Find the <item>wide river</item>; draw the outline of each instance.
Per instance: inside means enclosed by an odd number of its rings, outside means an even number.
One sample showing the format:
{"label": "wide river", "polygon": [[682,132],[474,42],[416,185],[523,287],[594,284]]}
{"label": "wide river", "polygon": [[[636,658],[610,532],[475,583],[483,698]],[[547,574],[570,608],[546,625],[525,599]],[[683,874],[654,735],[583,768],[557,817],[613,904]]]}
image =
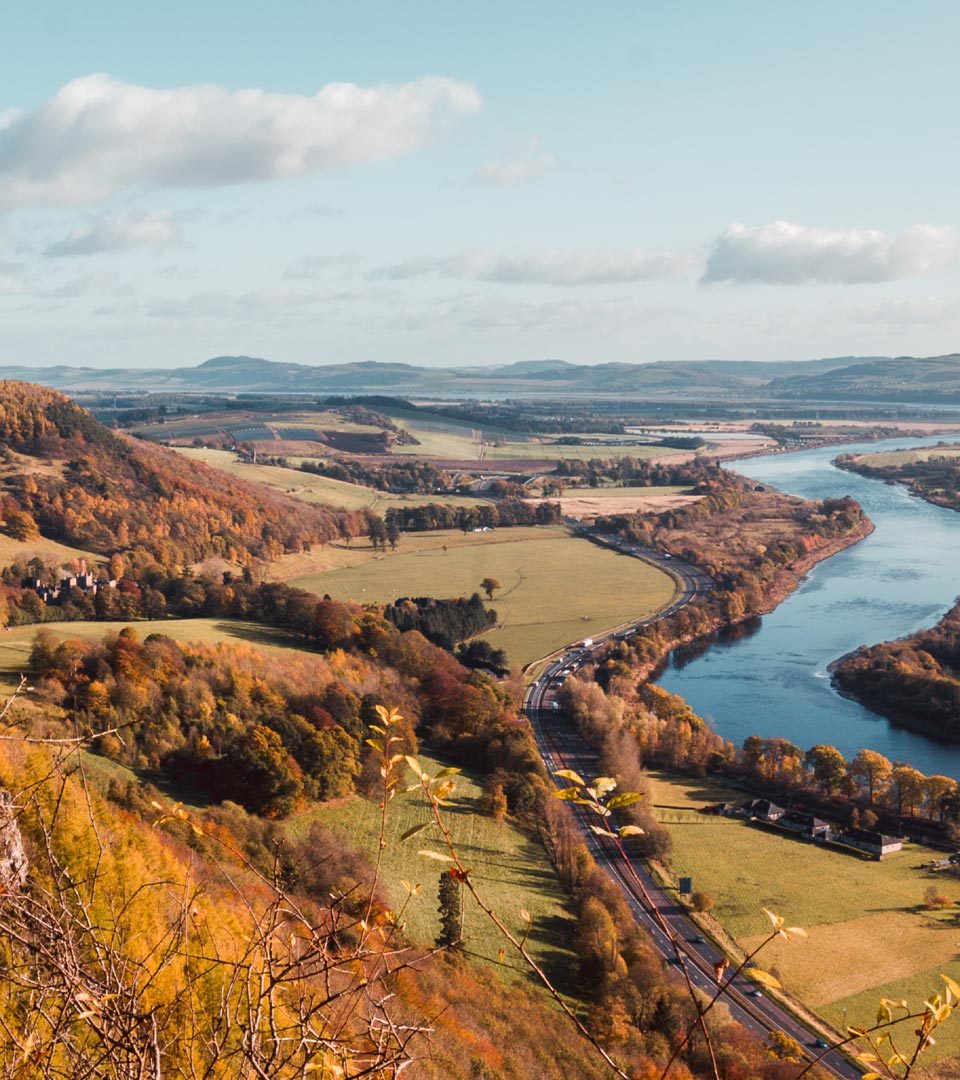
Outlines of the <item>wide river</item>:
{"label": "wide river", "polygon": [[939,438],[890,440],[737,461],[732,467],[747,476],[810,499],[853,495],[875,523],[875,532],[865,540],[819,564],[788,599],[762,621],[758,630],[735,641],[715,641],[698,657],[685,663],[677,656],[659,680],[661,686],[680,695],[722,735],[738,744],[749,735],[784,736],[805,750],[818,743],[834,744],[849,757],[865,746],[877,750],[892,760],[906,761],[928,774],[944,774],[960,779],[960,745],[944,744],[898,727],[832,690],[827,664],[858,646],[893,639],[934,624],[960,594],[960,512],[936,507],[895,486],[836,469],[830,462],[841,452],[868,452],[935,444]]}

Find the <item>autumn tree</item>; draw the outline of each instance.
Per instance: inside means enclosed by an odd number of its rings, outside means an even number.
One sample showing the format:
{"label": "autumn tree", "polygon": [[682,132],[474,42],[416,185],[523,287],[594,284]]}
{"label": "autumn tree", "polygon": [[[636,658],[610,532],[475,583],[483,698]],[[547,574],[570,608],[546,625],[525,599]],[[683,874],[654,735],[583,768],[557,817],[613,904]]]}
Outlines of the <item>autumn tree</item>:
{"label": "autumn tree", "polygon": [[913,767],[898,763],[892,770],[890,793],[891,799],[895,803],[898,815],[902,815],[905,811],[909,816],[913,816],[917,808],[923,800],[925,788],[925,776]]}
{"label": "autumn tree", "polygon": [[483,579],[480,584],[481,589],[486,593],[488,599],[492,600],[494,592],[502,587],[500,582],[496,578],[488,576]]}
{"label": "autumn tree", "polygon": [[805,756],[805,764],[812,770],[815,779],[823,791],[831,795],[840,785],[847,773],[847,762],[844,756],[836,747],[825,744],[818,744],[810,749]]}
{"label": "autumn tree", "polygon": [[866,785],[868,794],[868,804],[873,805],[875,795],[885,788],[889,782],[893,769],[889,760],[880,753],[867,749],[861,749],[850,764],[850,773],[862,783]]}

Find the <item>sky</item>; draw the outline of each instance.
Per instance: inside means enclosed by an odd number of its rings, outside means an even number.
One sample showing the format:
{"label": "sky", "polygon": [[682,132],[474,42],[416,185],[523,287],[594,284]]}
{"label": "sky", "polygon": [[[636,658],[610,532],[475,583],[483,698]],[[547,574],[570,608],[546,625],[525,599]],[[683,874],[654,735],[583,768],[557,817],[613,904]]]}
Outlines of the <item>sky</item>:
{"label": "sky", "polygon": [[932,355],[960,350],[960,149],[955,130],[955,55],[960,9],[954,2],[702,2],[690,0],[467,2],[174,0],[151,6],[96,0],[83,5],[19,0],[4,7],[4,61],[0,75],[0,364],[178,367],[233,353],[314,364],[373,360],[439,366],[487,365],[550,358],[582,363],[715,359],[789,360],[844,355]]}

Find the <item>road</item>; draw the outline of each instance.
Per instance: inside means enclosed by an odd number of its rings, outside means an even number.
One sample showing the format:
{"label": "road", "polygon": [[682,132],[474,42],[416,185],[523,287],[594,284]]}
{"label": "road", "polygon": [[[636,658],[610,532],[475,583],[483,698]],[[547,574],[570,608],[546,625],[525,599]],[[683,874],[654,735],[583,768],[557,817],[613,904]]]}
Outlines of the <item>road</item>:
{"label": "road", "polygon": [[[556,696],[565,678],[590,662],[605,643],[611,640],[629,640],[640,628],[676,611],[713,585],[698,569],[678,559],[590,531],[591,539],[666,569],[678,581],[678,593],[670,605],[657,614],[592,640],[590,645],[579,643],[551,662],[527,691],[524,705],[540,751],[551,774],[560,769],[572,769],[588,779],[598,775],[597,753],[579,735],[572,721],[560,709]],[[591,832],[586,810],[574,807],[578,822],[594,859],[620,887],[637,922],[648,932],[654,945],[668,963],[677,964],[677,952],[693,985],[711,994],[716,988],[714,965],[726,957],[716,946],[702,937],[700,931],[668,893],[657,884],[640,858],[625,860],[613,842]],[[761,1038],[777,1030],[796,1040],[810,1060],[821,1056],[820,1067],[832,1076],[855,1080],[863,1072],[841,1054],[816,1047],[817,1035],[747,978],[739,976],[732,981],[724,998],[734,1019]]]}

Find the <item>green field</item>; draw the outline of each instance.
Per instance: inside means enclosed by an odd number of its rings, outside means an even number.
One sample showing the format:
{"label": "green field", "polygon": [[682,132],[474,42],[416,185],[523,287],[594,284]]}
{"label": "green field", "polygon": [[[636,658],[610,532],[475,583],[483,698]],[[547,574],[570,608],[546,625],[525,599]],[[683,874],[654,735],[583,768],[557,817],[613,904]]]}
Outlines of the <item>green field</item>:
{"label": "green field", "polygon": [[50,630],[60,639],[98,640],[108,633],[132,626],[143,639],[152,633],[162,633],[178,641],[187,642],[217,643],[223,641],[242,642],[270,651],[302,648],[302,640],[279,630],[239,620],[205,618],[187,619],[144,620],[129,622],[114,621],[92,622],[77,621],[59,622],[12,627],[0,630],[0,682],[9,685],[16,682],[20,673],[26,673],[29,668],[29,656],[34,638],[40,629]]}
{"label": "green field", "polygon": [[[673,841],[672,872],[692,875],[695,889],[706,891],[716,900],[715,916],[746,949],[759,943],[766,930],[763,906],[785,917],[788,924],[805,928],[808,939],[774,943],[764,951],[762,965],[775,972],[788,990],[836,1026],[873,1021],[880,997],[906,998],[916,1005],[939,985],[938,971],[960,980],[960,920],[951,912],[928,912],[922,905],[925,889],[933,883],[949,898],[960,901],[960,878],[920,871],[919,865],[943,855],[913,844],[879,862],[824,848],[735,820],[703,816],[694,809],[711,801],[736,801],[745,795],[707,783],[653,774],[651,787],[656,817],[668,827]],[[960,1026],[953,1021],[938,1032],[937,1056],[960,1053]]]}
{"label": "green field", "polygon": [[527,663],[568,643],[659,610],[670,602],[675,592],[674,579],[647,564],[573,537],[564,526],[499,529],[484,535],[442,531],[402,535],[399,550],[354,566],[295,579],[292,584],[332,597],[367,602],[384,602],[404,596],[454,597],[479,591],[480,583],[488,575],[502,582],[491,603],[498,615],[498,626],[485,635],[492,645],[504,648],[513,663]]}
{"label": "green field", "polygon": [[[479,892],[511,929],[522,933],[521,907],[532,916],[531,952],[555,973],[576,964],[568,945],[575,927],[563,892],[540,841],[515,827],[481,814],[477,803],[483,791],[475,776],[461,775],[445,817]],[[404,920],[411,938],[422,944],[432,944],[438,932],[437,887],[443,864],[417,854],[420,849],[441,849],[434,826],[403,843],[398,838],[408,829],[430,819],[429,809],[418,792],[398,795],[389,805],[388,847],[384,851],[383,871],[391,904],[398,909],[406,896],[401,880],[422,886],[421,894],[410,903]],[[374,857],[381,815],[376,802],[355,796],[345,801],[315,807],[289,820],[287,828],[296,835],[304,835],[315,820],[342,834],[348,843]],[[505,944],[470,898],[466,897],[464,921],[466,948],[493,960]],[[436,772],[443,764],[422,753],[418,758],[426,773]]]}
{"label": "green field", "polygon": [[364,486],[340,481],[303,472],[298,469],[242,463],[232,451],[177,447],[177,451],[194,460],[198,460],[245,480],[262,484],[307,502],[329,504],[353,510],[369,509],[382,514],[391,507],[426,505],[432,503],[459,506],[478,506],[488,501],[467,496],[423,494],[400,495],[383,492]]}

